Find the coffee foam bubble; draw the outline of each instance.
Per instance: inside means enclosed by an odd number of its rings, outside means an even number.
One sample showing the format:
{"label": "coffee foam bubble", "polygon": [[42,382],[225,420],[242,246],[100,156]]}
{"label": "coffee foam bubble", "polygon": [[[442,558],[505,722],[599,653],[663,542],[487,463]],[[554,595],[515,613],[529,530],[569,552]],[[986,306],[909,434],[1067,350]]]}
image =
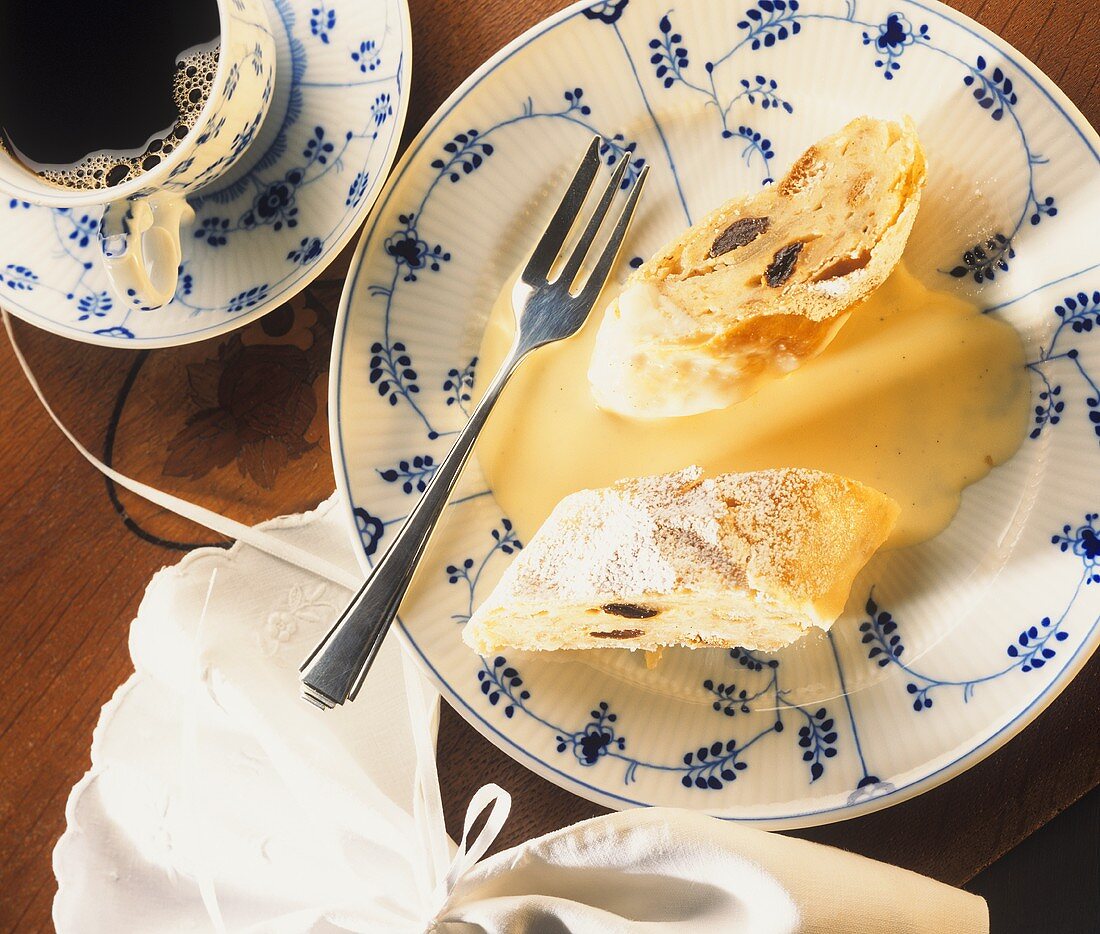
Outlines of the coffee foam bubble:
{"label": "coffee foam bubble", "polygon": [[68,167],[38,171],[39,177],[59,186],[80,190],[96,190],[114,186],[130,180],[153,168],[174,151],[194,126],[210,94],[218,66],[219,47],[214,45],[188,51],[177,62],[173,77],[173,98],[178,115],[172,126],[149,141],[142,152],[137,155],[113,152],[97,152]]}

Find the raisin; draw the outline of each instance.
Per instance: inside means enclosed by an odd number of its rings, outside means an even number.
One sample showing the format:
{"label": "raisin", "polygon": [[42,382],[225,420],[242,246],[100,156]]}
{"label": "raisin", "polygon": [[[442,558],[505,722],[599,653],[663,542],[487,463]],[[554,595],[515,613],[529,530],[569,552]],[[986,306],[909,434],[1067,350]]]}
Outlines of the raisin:
{"label": "raisin", "polygon": [[644,630],[632,629],[626,630],[615,630],[604,632],[595,631],[589,633],[590,637],[597,638],[620,639],[630,639],[639,637],[645,635]]}
{"label": "raisin", "polygon": [[713,258],[722,255],[751,242],[767,231],[769,224],[769,217],[743,217],[733,222],[716,238],[709,251],[709,256]]}
{"label": "raisin", "polygon": [[779,287],[792,276],[798,257],[803,247],[801,240],[787,245],[777,250],[765,272],[765,280],[770,287]]}
{"label": "raisin", "polygon": [[651,618],[659,614],[660,611],[651,607],[637,604],[615,603],[610,603],[602,606],[603,612],[612,615],[632,619],[644,619]]}

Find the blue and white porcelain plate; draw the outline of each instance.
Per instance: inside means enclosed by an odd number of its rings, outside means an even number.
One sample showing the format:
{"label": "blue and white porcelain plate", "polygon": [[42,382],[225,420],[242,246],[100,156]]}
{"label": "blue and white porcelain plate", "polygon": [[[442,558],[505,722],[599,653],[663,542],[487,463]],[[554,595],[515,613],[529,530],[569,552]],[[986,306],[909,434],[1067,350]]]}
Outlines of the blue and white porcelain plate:
{"label": "blue and white porcelain plate", "polygon": [[462,424],[476,380],[480,330],[501,287],[522,259],[588,138],[599,133],[609,165],[628,155],[653,168],[627,255],[645,257],[671,234],[735,192],[771,183],[807,145],[859,114],[914,117],[929,155],[930,179],[905,261],[918,278],[969,296],[1019,329],[1026,345],[1034,405],[1031,432],[1015,458],[966,491],[949,530],[925,544],[877,557],[857,583],[847,611],[830,632],[769,656],[738,650],[676,651],[650,673],[637,656],[611,651],[476,657],[460,640],[460,627],[522,545],[473,464],[402,615],[403,634],[449,701],[486,736],[534,772],[612,808],[644,803],[683,806],[782,828],[859,815],[904,799],[955,776],[1018,733],[1066,686],[1100,639],[1100,251],[1093,232],[1100,199],[1100,139],[1052,82],[1006,43],[942,4],[901,0],[705,0],[606,0],[563,10],[504,49],[454,93],[409,149],[369,220],[345,293],[334,351],[333,416],[336,473],[348,499],[365,567],[377,560]]}
{"label": "blue and white porcelain plate", "polygon": [[127,307],[114,296],[99,265],[97,235],[102,209],[52,209],[13,199],[0,203],[0,305],[22,319],[63,336],[95,344],[150,348],[203,340],[240,326],[280,305],[318,275],[353,235],[374,202],[392,164],[406,113],[412,37],[406,0],[271,0],[269,14],[277,45],[276,86],[270,110],[244,157],[226,176],[188,200],[197,212],[193,226],[182,232],[183,260],[174,300],[162,308],[146,312]]}

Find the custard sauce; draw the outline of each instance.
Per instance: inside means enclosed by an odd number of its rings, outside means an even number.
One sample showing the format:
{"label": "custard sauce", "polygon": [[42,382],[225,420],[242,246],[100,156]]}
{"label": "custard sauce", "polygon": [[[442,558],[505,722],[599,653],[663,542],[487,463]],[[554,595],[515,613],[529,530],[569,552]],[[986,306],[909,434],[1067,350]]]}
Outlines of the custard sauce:
{"label": "custard sauce", "polygon": [[[958,508],[961,491],[1013,456],[1025,436],[1030,400],[1022,343],[1014,328],[955,296],[931,290],[900,265],[883,286],[855,311],[826,351],[788,376],[769,383],[749,399],[725,409],[682,418],[634,420],[598,409],[590,393],[587,370],[604,305],[599,303],[585,327],[574,338],[538,350],[520,367],[498,402],[478,445],[477,456],[499,506],[512,520],[521,540],[528,541],[561,498],[580,489],[606,486],[622,478],[667,472],[698,463],[711,474],[788,466],[822,469],[861,481],[895,498],[902,511],[888,546],[902,546],[928,539],[944,529]],[[510,282],[490,314],[479,355],[479,383],[484,386],[506,356],[514,331]]]}

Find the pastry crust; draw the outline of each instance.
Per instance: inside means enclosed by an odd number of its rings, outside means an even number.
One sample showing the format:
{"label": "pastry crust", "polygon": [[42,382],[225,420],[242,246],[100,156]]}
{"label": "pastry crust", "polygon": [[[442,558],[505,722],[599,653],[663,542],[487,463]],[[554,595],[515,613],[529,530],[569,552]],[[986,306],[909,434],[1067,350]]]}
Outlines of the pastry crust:
{"label": "pastry crust", "polygon": [[764,381],[790,372],[825,348],[854,308],[885,280],[899,260],[916,216],[926,173],[925,157],[911,119],[901,124],[862,117],[807,149],[782,180],[751,197],[734,198],[673,240],[632,274],[604,315],[588,374],[599,406],[635,418],[689,415],[730,405],[752,394]]}
{"label": "pastry crust", "polygon": [[704,478],[699,466],[671,474],[623,481],[605,489],[583,491],[564,498],[464,628],[464,640],[483,656],[505,648],[540,650],[618,647],[654,651],[665,645],[742,647],[770,651],[795,641],[812,627],[827,629],[842,611],[855,576],[890,533],[899,507],[886,495],[844,477],[812,470],[790,468]]}

